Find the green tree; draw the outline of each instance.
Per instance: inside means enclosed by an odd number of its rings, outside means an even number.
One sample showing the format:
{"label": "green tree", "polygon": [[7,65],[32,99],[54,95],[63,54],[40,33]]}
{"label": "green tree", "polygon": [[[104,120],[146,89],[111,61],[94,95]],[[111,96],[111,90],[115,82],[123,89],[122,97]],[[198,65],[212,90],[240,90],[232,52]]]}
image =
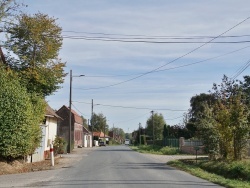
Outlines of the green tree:
{"label": "green tree", "polygon": [[101,113],[98,114],[94,113],[93,114],[91,122],[93,126],[93,130],[94,129],[93,131],[100,131],[107,133],[108,131],[108,127],[106,117]]}
{"label": "green tree", "polygon": [[27,89],[21,86],[17,76],[12,71],[8,71],[8,72],[1,67],[0,70],[0,109],[1,107],[0,116],[0,157],[9,160],[16,158],[24,157],[25,155],[32,154],[37,147],[39,146],[41,137],[41,131],[39,125],[44,117],[45,109],[45,104],[44,100],[40,97],[35,95],[28,94]]}
{"label": "green tree", "polygon": [[114,135],[119,135],[120,138],[125,139],[125,133],[123,129],[117,127],[113,127],[109,130],[112,131],[113,131]]}
{"label": "green tree", "polygon": [[[218,115],[216,121],[219,122],[222,127],[220,131],[224,133],[220,136],[228,143],[231,143],[231,145],[224,149],[228,149],[227,157],[232,158],[236,160],[240,160],[243,156],[247,145],[247,139],[249,138],[250,126],[249,121],[249,116],[250,112],[247,99],[249,98],[247,94],[244,90],[241,85],[238,84],[238,81],[230,80],[225,76],[224,76],[220,85],[214,85],[213,90],[214,88],[214,93],[217,99],[217,104],[215,109]],[[226,134],[229,137],[224,138]]]}
{"label": "green tree", "polygon": [[164,139],[168,137],[169,135],[169,128],[170,126],[165,124],[163,130],[163,137]]}
{"label": "green tree", "polygon": [[160,139],[158,140],[162,139],[163,135],[162,137],[162,131],[165,124],[166,124],[164,118],[162,114],[154,113],[153,118],[152,117],[152,116],[148,118],[146,125],[146,134],[149,136],[153,137],[153,127],[154,129],[154,133],[155,139]]}
{"label": "green tree", "polygon": [[8,25],[7,29],[6,29],[9,36],[8,40],[6,42],[7,49],[15,55],[9,59],[8,64],[11,69],[17,71],[22,80],[22,84],[27,88],[29,92],[33,92],[42,94],[44,96],[50,95],[55,91],[60,88],[59,84],[63,83],[63,79],[66,75],[63,70],[65,66],[58,57],[59,51],[62,45],[61,28],[56,24],[56,20],[44,14],[39,13],[32,16],[27,15],[23,14],[17,17],[17,23]]}
{"label": "green tree", "polygon": [[214,84],[213,89],[210,93],[213,97],[215,99],[212,105],[208,105],[207,101],[203,101],[200,106],[203,108],[203,112],[197,113],[197,121],[196,125],[201,137],[207,145],[209,147],[209,151],[213,151],[214,155],[220,158],[227,159],[231,159],[240,160],[244,155],[245,150],[247,145],[247,140],[249,137],[250,128],[249,123],[249,109],[247,99],[248,97],[242,86],[237,83],[237,81],[229,80],[228,77],[224,76],[220,85]]}

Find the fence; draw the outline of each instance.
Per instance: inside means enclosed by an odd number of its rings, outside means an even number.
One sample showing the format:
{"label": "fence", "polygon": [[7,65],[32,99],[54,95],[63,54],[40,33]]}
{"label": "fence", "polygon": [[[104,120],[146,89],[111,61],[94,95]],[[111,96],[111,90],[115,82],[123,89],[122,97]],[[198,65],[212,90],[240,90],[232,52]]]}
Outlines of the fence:
{"label": "fence", "polygon": [[206,153],[204,151],[204,146],[202,142],[203,141],[197,140],[185,140],[182,136],[179,140],[180,146],[180,151],[184,153],[191,154],[202,154]]}
{"label": "fence", "polygon": [[167,139],[163,139],[163,146],[165,146],[179,148],[179,139],[173,138],[165,138]]}

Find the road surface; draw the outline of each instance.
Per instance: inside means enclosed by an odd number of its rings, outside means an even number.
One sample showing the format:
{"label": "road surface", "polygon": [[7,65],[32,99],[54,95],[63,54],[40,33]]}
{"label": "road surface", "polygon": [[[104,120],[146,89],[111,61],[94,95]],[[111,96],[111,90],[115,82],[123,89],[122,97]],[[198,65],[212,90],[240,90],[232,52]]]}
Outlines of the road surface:
{"label": "road surface", "polygon": [[82,148],[80,153],[67,155],[69,156],[73,162],[66,164],[62,168],[45,171],[21,174],[0,176],[0,187],[37,187],[66,188],[70,187],[83,188],[164,188],[198,188],[211,187],[216,188],[220,186],[214,184],[170,167],[166,165],[163,162],[131,150],[128,146],[108,146],[104,147],[95,148],[86,153],[84,151],[89,149]]}

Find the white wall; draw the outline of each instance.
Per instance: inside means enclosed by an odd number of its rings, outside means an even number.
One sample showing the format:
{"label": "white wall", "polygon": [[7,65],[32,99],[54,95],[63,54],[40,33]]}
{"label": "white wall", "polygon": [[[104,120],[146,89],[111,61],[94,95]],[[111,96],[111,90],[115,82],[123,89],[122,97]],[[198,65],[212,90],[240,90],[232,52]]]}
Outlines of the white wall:
{"label": "white wall", "polygon": [[50,144],[54,141],[57,134],[57,118],[50,117],[46,117],[46,127],[47,125],[46,129],[45,144],[45,151],[48,150],[50,150]]}

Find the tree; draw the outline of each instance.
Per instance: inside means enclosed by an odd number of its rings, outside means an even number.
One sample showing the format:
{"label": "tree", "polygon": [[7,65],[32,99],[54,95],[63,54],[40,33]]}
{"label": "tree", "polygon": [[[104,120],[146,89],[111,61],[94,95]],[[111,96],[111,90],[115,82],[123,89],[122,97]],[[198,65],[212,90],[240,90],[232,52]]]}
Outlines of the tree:
{"label": "tree", "polygon": [[125,133],[123,129],[117,127],[113,127],[109,130],[114,132],[112,133],[115,135],[119,135],[120,138],[125,139]]}
{"label": "tree", "polygon": [[170,126],[165,124],[163,130],[163,137],[164,139],[168,137],[169,135],[169,128]]}
{"label": "tree", "polygon": [[1,0],[0,5],[0,24],[3,20],[3,19],[13,16],[14,16],[14,12],[15,12],[21,7],[19,6],[24,6],[24,4],[20,4],[18,3],[14,0]]}
{"label": "tree", "polygon": [[154,128],[154,133],[155,139],[160,139],[158,140],[162,139],[162,131],[165,124],[166,124],[164,118],[162,114],[154,113],[153,118],[152,117],[148,118],[146,125],[146,133],[148,136],[152,136],[153,138],[153,126]]}
{"label": "tree", "polygon": [[44,117],[45,109],[45,102],[41,97],[34,95],[29,94],[25,88],[21,86],[19,81],[17,75],[11,71],[7,71],[0,66],[0,109],[1,107],[0,116],[0,157],[9,160],[16,158],[20,158],[33,153],[35,149],[39,146],[41,137],[41,131],[39,125]]}
{"label": "tree", "polygon": [[204,104],[205,102],[208,106],[212,106],[216,101],[216,100],[213,94],[208,94],[202,93],[200,94],[195,96],[191,98],[190,103],[191,109],[189,109],[189,120],[191,120],[191,122],[195,123],[197,116],[200,116],[205,109],[204,108]]}
{"label": "tree", "polygon": [[61,28],[57,25],[54,18],[50,18],[49,16],[44,14],[39,13],[32,16],[27,15],[23,14],[17,17],[18,24],[12,24],[8,25],[7,30],[8,35],[9,33],[9,38],[6,42],[7,50],[11,52],[16,56],[9,58],[8,64],[11,69],[17,71],[22,80],[22,84],[27,88],[29,92],[33,92],[42,94],[44,96],[50,95],[55,91],[60,88],[59,84],[63,83],[63,78],[67,75],[62,71],[65,66],[58,57],[59,49],[61,48],[62,44]]}
{"label": "tree", "polygon": [[94,113],[92,117],[92,118],[91,122],[94,130],[93,131],[107,132],[106,133],[108,132],[108,127],[106,118],[102,113],[96,114]]}
{"label": "tree", "polygon": [[225,76],[224,76],[220,85],[214,84],[213,87],[213,91],[210,92],[214,99],[213,103],[209,105],[208,102],[204,101],[200,104],[203,110],[199,113],[197,113],[196,120],[196,125],[199,132],[200,136],[204,141],[209,150],[209,151],[213,152],[214,156],[225,159],[232,159],[239,160],[243,157],[249,136],[250,129],[249,122],[249,115],[250,113],[247,100],[248,97],[241,86],[236,81],[230,80]]}
{"label": "tree", "polygon": [[[6,23],[8,23],[12,22],[11,18],[14,16],[16,11],[19,10],[20,6],[24,6],[24,4],[20,4],[18,3],[14,0],[1,0],[0,3],[0,27],[3,28]],[[2,64],[7,65],[5,56],[4,56],[1,45],[0,47],[0,64]],[[4,32],[4,30],[2,29],[0,29],[0,33]],[[1,41],[0,41],[1,43],[3,42]]]}

